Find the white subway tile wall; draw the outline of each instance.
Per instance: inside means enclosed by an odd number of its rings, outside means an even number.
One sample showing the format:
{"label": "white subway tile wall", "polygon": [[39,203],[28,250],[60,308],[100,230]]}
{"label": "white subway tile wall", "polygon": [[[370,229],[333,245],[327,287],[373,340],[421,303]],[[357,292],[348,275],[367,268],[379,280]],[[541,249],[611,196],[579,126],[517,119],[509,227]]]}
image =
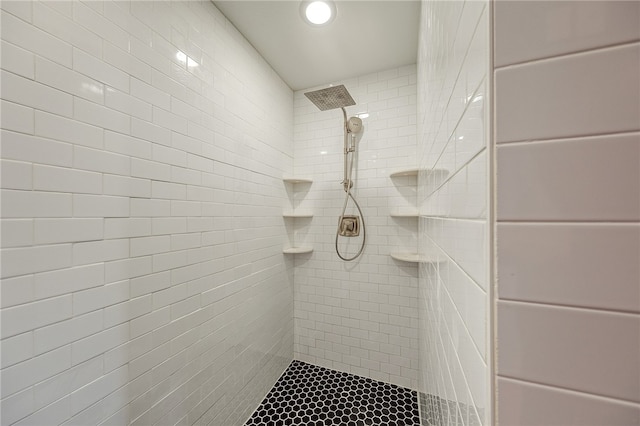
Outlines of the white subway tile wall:
{"label": "white subway tile wall", "polygon": [[[417,268],[416,264],[393,260],[390,252],[417,252],[417,222],[415,218],[393,218],[389,214],[398,210],[415,210],[416,194],[416,177],[390,178],[393,172],[416,168],[415,150],[416,138],[416,66],[409,65],[334,83],[344,84],[357,104],[346,108],[348,117],[361,114],[365,130],[358,139],[358,151],[354,167],[354,194],[362,208],[366,225],[367,240],[363,255],[354,262],[340,261],[335,251],[335,234],[345,195],[341,183],[343,176],[343,116],[340,108],[322,112],[304,96],[304,92],[321,89],[329,85],[294,92],[294,176],[313,178],[311,185],[298,188],[291,201],[297,211],[311,211],[314,215],[312,219],[296,219],[287,229],[290,239],[297,246],[313,246],[314,252],[297,256],[295,262],[295,358],[303,361],[415,389],[417,385],[418,356],[417,313]],[[340,243],[342,254],[352,256],[357,252],[360,243]],[[358,214],[350,200],[346,214]]]}
{"label": "white subway tile wall", "polygon": [[280,212],[287,196],[280,177],[293,172],[293,93],[210,1],[141,2],[131,1],[60,2],[2,1],[2,12],[2,259],[1,424],[242,424],[293,357],[293,264],[281,255],[285,228]]}
{"label": "white subway tile wall", "polygon": [[638,365],[640,357],[640,148],[640,61],[640,5],[636,2],[495,2],[494,12],[495,40],[495,109],[496,113],[498,302],[497,323],[497,421],[501,424],[575,424],[640,425],[640,387]]}
{"label": "white subway tile wall", "polygon": [[418,164],[419,252],[427,260],[421,264],[418,288],[419,334],[419,383],[422,424],[463,425],[490,425],[489,368],[492,358],[488,332],[490,323],[489,244],[488,114],[489,62],[489,5],[487,1],[467,1],[435,2],[423,1],[418,58]]}

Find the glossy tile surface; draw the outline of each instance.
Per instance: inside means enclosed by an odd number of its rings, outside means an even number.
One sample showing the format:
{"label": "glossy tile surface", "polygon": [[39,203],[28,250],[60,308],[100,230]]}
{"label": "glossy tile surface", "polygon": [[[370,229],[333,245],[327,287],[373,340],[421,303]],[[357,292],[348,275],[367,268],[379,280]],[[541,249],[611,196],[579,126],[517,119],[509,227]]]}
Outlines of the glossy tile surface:
{"label": "glossy tile surface", "polygon": [[592,220],[609,221],[632,221],[640,219],[640,133],[625,135],[612,135],[568,140],[527,143],[515,145],[499,145],[497,149],[497,186],[498,220],[515,220],[588,221]]}
{"label": "glossy tile surface", "polygon": [[640,43],[627,45],[565,56],[496,70],[496,143],[557,138],[639,130],[640,99],[637,95],[640,91]]}
{"label": "glossy tile surface", "polygon": [[638,229],[640,222],[640,120],[639,5],[633,1],[503,1],[494,3],[494,28],[495,138],[497,145],[497,268],[498,322],[497,327],[498,423],[533,425],[546,424],[640,424],[638,416],[640,348]]}
{"label": "glossy tile surface", "polygon": [[498,272],[500,278],[499,298],[504,299],[627,311],[640,312],[640,277],[640,226],[635,224],[553,224],[501,223],[497,227],[498,250]]}
{"label": "glossy tile surface", "polygon": [[417,204],[420,215],[419,222],[418,248],[422,254],[434,254],[442,261],[421,264],[419,271],[418,302],[419,324],[419,388],[422,402],[421,411],[423,424],[477,425],[490,423],[487,369],[492,357],[491,347],[487,345],[490,313],[488,271],[489,258],[488,221],[490,205],[488,201],[488,164],[490,157],[487,153],[490,103],[489,94],[489,4],[483,1],[465,2],[424,2],[422,6],[422,21],[418,59],[418,175]]}
{"label": "glossy tile surface", "polygon": [[392,426],[419,426],[417,393],[408,389],[349,374],[336,371],[294,360],[266,396],[260,405],[245,424],[246,426],[293,425],[339,425],[360,426],[369,425]]}
{"label": "glossy tile surface", "polygon": [[[284,218],[288,245],[313,247],[313,253],[297,255],[295,259],[295,357],[302,361],[410,388],[417,388],[418,341],[417,318],[417,266],[411,263],[393,260],[391,252],[417,252],[417,218],[390,217],[397,210],[407,211],[416,209],[416,176],[390,177],[395,172],[416,168],[416,66],[408,65],[341,81],[358,104],[346,108],[348,115],[369,114],[363,119],[363,131],[357,139],[357,154],[353,169],[355,182],[353,194],[362,207],[366,229],[366,243],[362,256],[352,262],[341,261],[335,251],[335,233],[345,194],[337,181],[344,175],[341,110],[320,111],[303,94],[319,87],[294,92],[294,176],[313,178],[313,184],[286,184],[289,198],[283,206],[283,211],[312,212],[313,218]],[[338,239],[342,255],[355,256],[362,240],[362,231],[360,237]],[[350,200],[345,214],[360,215]]]}
{"label": "glossy tile surface", "polygon": [[498,337],[499,358],[498,375],[514,378],[521,378],[529,381],[631,401],[640,402],[640,366],[637,362],[640,357],[640,317],[637,315],[504,301],[499,301],[498,306],[498,326],[500,331]]}
{"label": "glossy tile surface", "polygon": [[640,424],[640,404],[610,399],[582,393],[504,378],[499,378],[498,383],[498,390],[502,396],[503,403],[499,406],[497,417],[500,424],[528,426],[544,425],[555,426],[573,425],[596,426],[626,426]]}
{"label": "glossy tile surface", "polygon": [[2,119],[2,216],[0,297],[2,301],[0,423],[8,425],[80,424],[241,424],[293,357],[293,265],[281,253],[285,229],[280,212],[286,196],[280,177],[293,171],[292,92],[211,2],[4,1],[0,4],[2,25]]}
{"label": "glossy tile surface", "polygon": [[496,67],[532,60],[624,43],[640,39],[640,3],[633,1],[495,1],[495,24],[494,33],[495,63]]}

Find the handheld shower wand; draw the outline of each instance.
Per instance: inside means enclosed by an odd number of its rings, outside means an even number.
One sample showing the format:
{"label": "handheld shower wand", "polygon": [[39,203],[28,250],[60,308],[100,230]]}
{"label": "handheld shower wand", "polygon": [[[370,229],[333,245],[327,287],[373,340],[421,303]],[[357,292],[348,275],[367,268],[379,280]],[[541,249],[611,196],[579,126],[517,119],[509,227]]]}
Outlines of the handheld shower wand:
{"label": "handheld shower wand", "polygon": [[[348,175],[347,168],[349,154],[353,154],[355,151],[355,134],[359,133],[362,129],[362,120],[357,117],[352,117],[347,120],[347,114],[345,109],[341,108],[343,113],[344,121],[344,178],[342,182],[345,192],[353,186],[353,183]],[[349,144],[349,136],[351,136],[351,140]]]}

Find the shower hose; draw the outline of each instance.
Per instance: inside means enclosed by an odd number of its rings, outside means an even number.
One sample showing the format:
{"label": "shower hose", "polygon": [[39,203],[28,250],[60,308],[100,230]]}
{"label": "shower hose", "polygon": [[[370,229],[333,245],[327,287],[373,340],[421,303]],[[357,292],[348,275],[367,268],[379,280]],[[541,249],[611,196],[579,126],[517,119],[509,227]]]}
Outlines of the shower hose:
{"label": "shower hose", "polygon": [[[337,231],[336,229],[335,246],[336,252],[340,259],[347,261],[353,261],[363,253],[366,240],[366,230],[364,216],[358,202],[351,193],[352,182],[351,178],[353,167],[355,148],[355,141],[351,149],[346,149],[345,155],[349,155],[351,153],[349,161],[348,174],[345,178],[346,179],[345,190],[346,193],[341,214],[339,220]],[[338,243],[340,228],[347,206],[349,198],[353,201],[361,217],[363,238],[359,251],[353,257],[347,257],[342,255],[339,250]],[[345,139],[347,138],[346,129],[345,130]]]}

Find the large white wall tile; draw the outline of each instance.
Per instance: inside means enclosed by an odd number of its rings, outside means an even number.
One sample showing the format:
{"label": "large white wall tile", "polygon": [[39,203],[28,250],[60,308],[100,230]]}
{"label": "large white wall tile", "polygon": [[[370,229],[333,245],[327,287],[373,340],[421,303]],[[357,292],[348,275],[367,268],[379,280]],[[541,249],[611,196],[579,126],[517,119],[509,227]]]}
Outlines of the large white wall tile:
{"label": "large white wall tile", "polygon": [[1,73],[1,85],[3,100],[11,101],[19,104],[37,109],[70,117],[73,109],[73,97],[69,94],[61,90],[55,89],[38,82],[28,79],[22,77],[3,70]]}
{"label": "large white wall tile", "polygon": [[640,100],[637,95],[640,91],[640,81],[637,77],[640,72],[640,44],[634,44],[570,55],[497,70],[495,74],[496,82],[495,94],[496,136],[497,143],[589,135],[639,130]]}
{"label": "large white wall tile", "polygon": [[35,74],[35,56],[30,52],[3,40],[1,46],[0,58],[5,65],[5,69],[14,73],[28,78],[33,79]]}
{"label": "large white wall tile", "polygon": [[529,426],[540,425],[574,425],[597,426],[603,425],[620,426],[634,425],[640,423],[640,405],[633,403],[595,396],[565,389],[557,388],[505,378],[498,378],[498,386],[502,395],[501,403],[498,407],[497,419],[500,424]]}
{"label": "large white wall tile", "polygon": [[[72,63],[72,46],[51,34],[36,27],[20,19],[19,15],[14,15],[10,12],[1,14],[2,28],[1,35],[3,40],[10,42],[28,51],[49,59],[65,66],[70,67]],[[31,2],[23,4],[31,11]],[[7,2],[15,4],[20,2]]]}
{"label": "large white wall tile", "polygon": [[640,219],[640,134],[612,135],[598,137],[508,145],[502,145],[497,148],[498,183],[497,188],[497,214],[499,220],[553,220],[562,221],[573,220],[628,221]]}
{"label": "large white wall tile", "polygon": [[496,1],[494,11],[495,20],[494,33],[494,63],[498,67],[521,62],[544,58],[639,40],[640,36],[640,6],[637,2],[625,1],[597,1],[583,2],[559,1]]}
{"label": "large white wall tile", "polygon": [[498,341],[499,355],[498,374],[504,376],[626,400],[640,402],[640,365],[636,362],[640,357],[640,319],[638,315],[504,301],[498,303]]}
{"label": "large white wall tile", "polygon": [[498,273],[500,277],[499,298],[504,299],[627,311],[640,312],[640,264],[640,227],[636,224],[588,224],[500,223],[497,229],[497,241]]}

